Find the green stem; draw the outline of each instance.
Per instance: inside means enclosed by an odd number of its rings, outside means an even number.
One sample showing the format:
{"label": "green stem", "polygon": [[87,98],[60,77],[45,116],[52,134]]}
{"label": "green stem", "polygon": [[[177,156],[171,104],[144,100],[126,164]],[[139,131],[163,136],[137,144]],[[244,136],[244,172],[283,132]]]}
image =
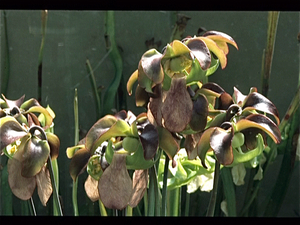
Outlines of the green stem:
{"label": "green stem", "polygon": [[38,64],[38,96],[37,100],[41,103],[42,95],[42,66],[43,56],[44,48],[45,38],[47,23],[48,12],[47,10],[43,10],[42,13],[42,39],[39,53]]}
{"label": "green stem", "polygon": [[237,216],[236,215],[236,202],[234,184],[232,178],[231,172],[231,168],[223,167],[220,174],[222,179],[225,198],[227,202],[228,216],[233,217]]}
{"label": "green stem", "polygon": [[183,215],[188,216],[189,216],[189,212],[190,202],[190,194],[186,191],[185,206],[185,214]]}
{"label": "green stem", "polygon": [[275,184],[270,196],[269,201],[265,209],[264,216],[269,216],[276,217],[280,209],[286,193],[294,170],[294,166],[296,155],[297,142],[299,134],[300,125],[299,116],[300,111],[298,108],[297,113],[299,114],[295,113],[291,122],[291,128],[289,132],[287,143],[279,173]]}
{"label": "green stem", "polygon": [[9,81],[10,69],[10,64],[9,47],[8,39],[7,26],[7,19],[6,12],[7,11],[3,10],[3,18],[4,36],[5,40],[4,42],[6,46],[5,47],[5,56],[4,61],[5,59],[5,64],[4,71],[5,71],[3,76],[1,76],[1,90],[0,92],[5,95],[6,95]]}
{"label": "green stem", "polygon": [[[79,124],[78,107],[78,97],[77,88],[75,88],[74,101],[73,100],[74,108],[74,120],[75,126],[74,143],[76,146],[79,141]],[[72,196],[72,200],[73,206],[74,216],[78,216],[79,214],[77,199],[77,194],[78,180],[77,178],[75,182],[73,179]]]}
{"label": "green stem", "polygon": [[122,58],[119,52],[117,45],[115,41],[115,30],[114,11],[107,11],[105,15],[106,22],[105,20],[106,30],[105,34],[106,46],[107,50],[111,52],[110,53],[109,55],[111,59],[115,69],[115,74],[113,79],[106,92],[105,93],[103,103],[103,108],[102,115],[111,114],[113,109],[115,108],[115,101],[116,95],[118,91],[118,87],[119,87],[122,75],[123,65]]}
{"label": "green stem", "polygon": [[264,61],[262,69],[262,94],[267,97],[269,86],[269,82],[271,71],[272,62],[274,49],[275,45],[275,42],[277,27],[279,15],[279,12],[272,12],[272,11],[268,13],[268,23],[267,40],[266,49],[263,55]]}
{"label": "green stem", "polygon": [[210,200],[206,216],[211,217],[215,216],[214,215],[215,208],[216,202],[217,192],[218,188],[218,184],[220,172],[220,164],[216,159],[215,165],[214,178],[213,185],[213,189],[212,191]]}
{"label": "green stem", "polygon": [[32,197],[27,201],[28,203],[28,207],[31,215],[32,215],[36,216],[36,212],[34,203]]}
{"label": "green stem", "polygon": [[105,207],[101,200],[100,199],[98,200],[100,212],[101,216],[107,216],[107,212]]}
{"label": "green stem", "polygon": [[149,169],[149,187],[148,204],[148,216],[154,216],[155,214],[155,182],[154,180],[156,179],[155,175],[154,166],[150,168]]}
{"label": "green stem", "polygon": [[58,213],[57,215],[61,216],[63,215],[62,212],[61,205],[59,199],[58,191],[57,186],[55,181],[55,177],[52,164],[51,156],[49,155],[47,162],[47,166],[50,173],[51,185],[52,183],[53,191],[53,204],[56,209],[57,209]]}
{"label": "green stem", "polygon": [[131,208],[128,204],[126,212],[126,216],[132,216],[132,206]]}
{"label": "green stem", "polygon": [[168,191],[168,216],[177,216],[179,215],[180,201],[180,187],[172,190]]}
{"label": "green stem", "polygon": [[166,153],[165,156],[165,164],[164,169],[163,180],[162,197],[162,216],[166,216],[167,214],[167,200],[166,202],[167,196],[167,182],[168,174],[169,168],[168,170],[169,162],[169,158]]}
{"label": "green stem", "polygon": [[94,73],[89,60],[87,58],[86,63],[87,71],[89,75],[89,76],[93,91],[95,100],[96,112],[97,119],[99,119],[101,115],[101,100],[99,95],[95,78]]}

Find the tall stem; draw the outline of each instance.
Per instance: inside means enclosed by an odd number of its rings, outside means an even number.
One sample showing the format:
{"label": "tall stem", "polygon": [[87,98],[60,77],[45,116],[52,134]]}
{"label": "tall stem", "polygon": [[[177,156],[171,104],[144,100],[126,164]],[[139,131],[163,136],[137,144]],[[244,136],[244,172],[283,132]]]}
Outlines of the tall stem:
{"label": "tall stem", "polygon": [[[75,126],[74,143],[76,146],[79,141],[79,124],[78,107],[78,99],[77,88],[75,88],[74,100],[73,105],[74,103],[74,120]],[[73,179],[72,197],[73,206],[74,216],[78,216],[79,214],[77,200],[77,194],[78,180],[77,178],[75,182]]]}
{"label": "tall stem", "polygon": [[268,13],[268,21],[267,42],[266,49],[264,52],[263,56],[264,60],[262,68],[262,95],[267,96],[269,88],[269,82],[271,71],[272,62],[273,56],[273,50],[274,52],[276,34],[278,21],[279,16],[279,12],[272,12],[272,11]]}
{"label": "tall stem", "polygon": [[212,191],[210,200],[207,213],[206,216],[212,217],[213,216],[214,216],[215,207],[216,203],[217,192],[218,188],[218,184],[220,172],[220,164],[216,159],[215,165],[214,178],[213,185],[213,189]]}
{"label": "tall stem", "polygon": [[63,215],[61,205],[59,199],[59,197],[56,182],[55,184],[55,179],[53,169],[52,162],[50,154],[47,161],[47,166],[50,173],[50,177],[53,190],[53,201],[54,199],[53,203],[57,209],[58,211],[58,215],[61,216]]}
{"label": "tall stem", "polygon": [[47,23],[48,11],[47,10],[43,10],[42,13],[42,39],[39,53],[38,64],[38,96],[37,100],[41,103],[42,97],[42,63],[43,59],[44,45],[45,41],[46,27]]}
{"label": "tall stem", "polygon": [[167,196],[167,186],[168,170],[169,162],[169,158],[166,153],[165,156],[165,162],[164,171],[163,180],[162,197],[162,216],[166,216],[167,214],[167,200],[166,202]]}

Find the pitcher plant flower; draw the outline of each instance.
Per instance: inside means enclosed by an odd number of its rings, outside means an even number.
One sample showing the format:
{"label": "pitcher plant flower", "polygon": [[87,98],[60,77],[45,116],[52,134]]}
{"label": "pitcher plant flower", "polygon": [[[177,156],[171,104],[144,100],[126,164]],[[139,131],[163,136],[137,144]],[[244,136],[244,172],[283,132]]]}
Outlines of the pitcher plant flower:
{"label": "pitcher plant flower", "polygon": [[[25,96],[23,96],[17,100],[9,100],[4,97],[1,103],[0,134],[1,144],[0,149],[2,155],[3,153],[9,158],[7,164],[8,174],[8,183],[14,195],[23,200],[27,200],[32,197],[32,194],[37,186],[38,195],[43,205],[45,206],[52,193],[52,187],[48,168],[46,167],[48,158],[54,159],[58,158],[60,142],[57,136],[47,130],[52,125],[54,116],[52,110],[44,108],[34,99],[23,102]],[[39,117],[33,113],[40,113]]]}
{"label": "pitcher plant flower", "polygon": [[[148,175],[147,169],[151,167],[155,162],[153,159],[158,148],[158,133],[156,129],[147,119],[146,113],[142,113],[136,117],[132,112],[123,110],[114,115],[107,115],[97,121],[88,132],[85,138],[80,141],[77,145],[67,149],[67,156],[71,158],[70,169],[70,174],[74,181],[86,168],[89,175],[85,183],[85,191],[92,201],[101,200],[106,207],[116,209],[124,209],[129,203],[132,207],[136,206],[141,199],[147,187]],[[129,176],[128,170],[134,170],[133,179]]]}

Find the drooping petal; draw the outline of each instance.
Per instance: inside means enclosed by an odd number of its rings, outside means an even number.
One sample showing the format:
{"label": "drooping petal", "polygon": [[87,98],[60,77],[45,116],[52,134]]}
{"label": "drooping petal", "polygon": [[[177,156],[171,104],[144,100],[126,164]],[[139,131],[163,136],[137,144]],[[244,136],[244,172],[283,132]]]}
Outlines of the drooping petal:
{"label": "drooping petal", "polygon": [[176,140],[170,132],[166,129],[162,127],[157,127],[159,135],[159,147],[163,149],[171,160],[173,159],[173,158],[179,150],[180,148],[179,144],[179,140]]}
{"label": "drooping petal", "polygon": [[233,136],[233,131],[232,127],[229,133],[225,130],[221,128],[217,127],[216,127],[214,131],[212,133],[210,139],[210,145],[212,149],[213,149],[218,161],[223,165],[230,165],[233,161],[233,155],[231,143]]}
{"label": "drooping petal", "polygon": [[139,107],[146,107],[149,101],[149,96],[147,92],[146,93],[145,89],[141,88],[140,85],[137,85],[135,93],[135,98],[136,106]]}
{"label": "drooping petal", "polygon": [[190,50],[185,44],[180,41],[176,40],[174,40],[174,41],[166,46],[163,56],[163,59],[167,59],[176,57],[182,55],[188,54],[190,51]]}
{"label": "drooping petal", "polygon": [[149,124],[147,125],[146,125],[139,137],[144,150],[144,157],[147,161],[148,160],[152,159],[155,155],[158,147],[158,143],[159,139],[158,132],[154,125],[150,124]]}
{"label": "drooping petal", "polygon": [[197,154],[199,157],[201,161],[203,167],[207,169],[207,167],[205,163],[205,159],[207,152],[212,150],[211,146],[210,145],[210,137],[212,133],[213,133],[216,128],[215,127],[211,127],[204,131],[203,134],[202,134],[197,147]]}
{"label": "drooping petal", "polygon": [[226,92],[224,92],[220,95],[219,100],[219,104],[218,109],[223,110],[227,110],[229,106],[233,104],[234,103],[232,97]]}
{"label": "drooping petal", "polygon": [[[219,45],[220,49],[221,47],[220,43],[223,42],[228,43],[232,45],[237,49],[238,49],[238,47],[236,43],[232,37],[222,32],[216,31],[206,31],[202,36],[209,38],[217,43]],[[226,49],[224,49],[224,53],[227,54],[228,52],[228,46],[226,51]]]}
{"label": "drooping petal", "polygon": [[91,149],[95,141],[102,135],[109,130],[112,125],[117,121],[117,118],[111,115],[107,115],[100,119],[91,127],[86,136],[86,140],[85,145],[86,145],[86,149]]}
{"label": "drooping petal", "polygon": [[148,170],[135,170],[135,172],[133,174],[133,194],[129,203],[129,205],[133,208],[137,206],[141,199],[142,199],[147,188],[148,180]]}
{"label": "drooping petal", "polygon": [[247,96],[242,94],[236,87],[234,87],[234,91],[233,98],[234,102],[240,106],[241,108],[244,101]]}
{"label": "drooping petal", "polygon": [[193,103],[186,88],[185,76],[180,78],[173,78],[170,90],[166,93],[166,97],[162,105],[161,110],[162,115],[163,119],[163,124],[165,128],[172,132],[181,132],[187,126],[191,119],[193,108]]}
{"label": "drooping petal", "polygon": [[25,144],[22,156],[22,176],[26,177],[30,177],[34,176],[41,171],[42,167],[44,166],[49,156],[50,152],[50,147],[47,141],[46,140],[42,140],[34,136],[32,136]]}
{"label": "drooping petal", "polygon": [[130,97],[132,94],[132,89],[135,82],[137,81],[138,77],[138,70],[137,70],[135,71],[134,71],[130,77],[127,82],[127,91]]}
{"label": "drooping petal", "polygon": [[160,53],[155,49],[151,49],[146,52],[143,55],[141,59],[141,65],[145,74],[156,84],[158,84],[162,82],[164,77],[164,74],[163,69],[161,65],[161,59],[163,55]]}
{"label": "drooping petal", "polygon": [[98,187],[99,193],[101,200],[106,207],[112,209],[118,209],[120,210],[125,208],[129,203],[132,197],[133,189],[132,181],[128,173],[126,166],[126,154],[121,154],[115,153],[113,157],[112,161],[110,165],[103,173],[99,181]]}
{"label": "drooping petal", "polygon": [[105,132],[101,134],[94,143],[91,149],[90,150],[92,155],[96,149],[105,141],[113,137],[124,136],[130,135],[131,133],[131,128],[128,123],[123,120],[118,119],[106,132]]}
{"label": "drooping petal", "polygon": [[24,101],[25,95],[21,96],[20,98],[16,100],[12,100],[6,99],[6,98],[2,93],[2,96],[4,100],[9,108],[13,108],[15,107],[20,108],[20,107]]}
{"label": "drooping petal", "polygon": [[41,106],[37,100],[33,98],[32,98],[28,100],[23,103],[20,107],[20,108],[25,110],[26,111],[30,108],[34,106]]}
{"label": "drooping petal", "polygon": [[204,130],[205,127],[207,122],[208,110],[208,102],[206,98],[203,94],[199,94],[199,95],[195,101],[193,103],[193,110],[191,120],[189,124],[191,128],[195,131],[199,132],[203,130]]}
{"label": "drooping petal", "polygon": [[200,65],[202,69],[202,70],[206,70],[210,67],[211,61],[211,55],[208,47],[204,41],[200,39],[196,38],[192,38],[188,40],[186,44],[187,46],[191,51],[194,57],[196,58]]}
{"label": "drooping petal", "polygon": [[86,167],[90,157],[90,153],[87,149],[83,148],[75,152],[70,163],[69,169],[70,175],[75,182],[77,178],[82,172],[83,172]]}
{"label": "drooping petal", "polygon": [[222,49],[217,45],[215,41],[211,40],[210,38],[204,37],[197,37],[201,40],[207,45],[208,49],[214,53],[216,55],[220,62],[221,68],[224,69],[226,67],[227,63],[227,59],[226,55]]}
{"label": "drooping petal", "polygon": [[243,108],[243,110],[250,110],[255,109],[264,112],[268,113],[274,116],[277,122],[277,126],[280,122],[279,115],[278,111],[276,107],[271,101],[261,94],[257,92],[253,92],[247,96],[244,101]]}
{"label": "drooping petal", "polygon": [[280,143],[281,141],[281,136],[279,128],[277,126],[272,120],[265,116],[260,114],[253,114],[248,116],[244,119],[239,120],[235,125],[236,125],[236,129],[237,131],[241,131],[247,128],[255,127],[260,129],[267,133],[273,140],[276,144]]}
{"label": "drooping petal", "polygon": [[49,132],[46,132],[47,139],[50,147],[50,152],[51,158],[52,160],[57,158],[59,154],[60,141],[58,137],[54,134]]}
{"label": "drooping petal", "polygon": [[51,125],[53,121],[53,119],[51,115],[47,109],[41,106],[33,106],[29,108],[25,113],[25,114],[28,113],[42,113],[44,115],[45,121],[45,128],[43,129],[49,128]]}
{"label": "drooping petal", "polygon": [[86,180],[84,185],[85,191],[87,195],[90,199],[93,203],[94,202],[100,199],[100,197],[98,187],[98,181],[94,179],[89,175]]}
{"label": "drooping petal", "polygon": [[49,170],[48,170],[45,165],[40,172],[34,177],[36,177],[36,181],[37,187],[38,195],[44,207],[45,206],[48,201],[51,195],[53,190],[52,187]]}
{"label": "drooping petal", "polygon": [[0,151],[8,145],[13,143],[27,134],[27,133],[25,130],[18,122],[15,118],[7,116],[8,117],[4,117],[0,118]]}
{"label": "drooping petal", "polygon": [[200,139],[201,135],[200,131],[199,133],[191,134],[186,136],[184,146],[187,152],[188,158],[190,160],[192,160],[196,158],[197,156],[197,145]]}
{"label": "drooping petal", "polygon": [[20,199],[25,200],[27,200],[31,198],[33,194],[34,190],[36,186],[36,178],[34,177],[27,178],[22,176],[21,174],[22,168],[21,162],[14,158],[10,159],[9,158],[7,164],[8,178],[8,182],[13,194]]}

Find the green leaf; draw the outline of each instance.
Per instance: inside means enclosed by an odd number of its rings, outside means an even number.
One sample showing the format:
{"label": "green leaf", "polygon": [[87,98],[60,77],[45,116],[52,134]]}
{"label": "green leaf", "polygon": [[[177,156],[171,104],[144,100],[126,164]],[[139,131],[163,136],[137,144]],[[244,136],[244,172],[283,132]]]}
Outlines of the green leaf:
{"label": "green leaf", "polygon": [[234,160],[232,164],[227,166],[232,167],[240,163],[248,162],[249,161],[255,157],[259,155],[263,152],[264,148],[264,143],[263,138],[261,134],[258,134],[257,137],[257,146],[256,148],[245,153],[236,149],[233,149],[233,154]]}
{"label": "green leaf", "polygon": [[189,86],[198,82],[198,81],[202,81],[205,77],[206,72],[202,69],[200,65],[198,59],[197,61],[196,59],[192,61],[191,69],[188,76],[187,75],[186,81],[186,85]]}
{"label": "green leaf", "polygon": [[13,143],[21,138],[27,134],[26,129],[21,126],[15,118],[8,116],[6,117],[4,117],[0,118],[0,141],[1,139],[0,146],[0,151],[8,145]]}
{"label": "green leaf", "polygon": [[100,162],[100,155],[93,155],[89,160],[87,166],[87,171],[90,176],[94,179],[98,181],[100,178],[103,172]]}
{"label": "green leaf", "polygon": [[211,60],[211,62],[210,67],[206,70],[206,74],[204,75],[208,76],[212,75],[218,68],[220,63],[219,59],[215,59],[212,55]]}
{"label": "green leaf", "polygon": [[143,148],[141,144],[139,144],[137,150],[131,155],[127,155],[126,158],[126,165],[127,169],[138,170],[142,170],[147,169],[153,166],[156,161],[152,160],[153,159],[147,160],[146,160],[144,156],[144,152]]}
{"label": "green leaf", "polygon": [[137,81],[138,77],[138,70],[134,71],[130,77],[127,82],[127,91],[130,96],[132,95],[132,89],[135,82]]}
{"label": "green leaf", "polygon": [[138,138],[131,137],[127,136],[129,137],[125,137],[122,142],[122,145],[125,150],[130,153],[134,153],[137,149],[140,143]]}
{"label": "green leaf", "polygon": [[41,106],[37,100],[33,98],[32,98],[28,100],[23,103],[20,107],[22,109],[26,111],[30,108],[34,106],[38,106],[42,107]]}

